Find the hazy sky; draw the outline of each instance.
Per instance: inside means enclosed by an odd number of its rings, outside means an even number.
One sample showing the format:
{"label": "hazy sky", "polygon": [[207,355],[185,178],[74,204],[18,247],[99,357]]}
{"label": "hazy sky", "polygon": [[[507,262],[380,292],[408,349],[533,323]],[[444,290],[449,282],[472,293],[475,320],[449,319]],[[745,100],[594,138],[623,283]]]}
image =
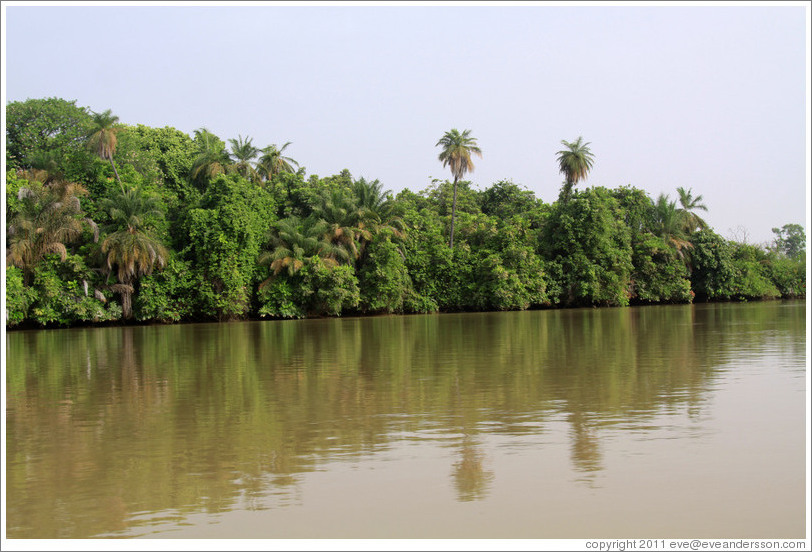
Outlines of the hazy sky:
{"label": "hazy sky", "polygon": [[5,101],[57,96],[99,112],[111,108],[123,123],[174,127],[188,133],[205,126],[223,139],[250,136],[257,147],[293,141],[287,152],[312,174],[327,176],[348,168],[354,176],[380,180],[386,189],[421,191],[435,178],[451,177],[437,159],[439,138],[450,128],[471,129],[483,152],[470,179],[481,190],[504,178],[526,187],[547,203],[556,200],[562,180],[555,160],[562,141],[584,136],[596,158],[586,186],[638,186],[654,198],[682,186],[704,196],[707,222],[726,238],[743,226],[751,243],[772,240],[771,228],[788,223],[808,224],[808,2],[748,6],[738,5],[517,5],[293,5],[198,6],[185,4],[63,6],[5,3]]}

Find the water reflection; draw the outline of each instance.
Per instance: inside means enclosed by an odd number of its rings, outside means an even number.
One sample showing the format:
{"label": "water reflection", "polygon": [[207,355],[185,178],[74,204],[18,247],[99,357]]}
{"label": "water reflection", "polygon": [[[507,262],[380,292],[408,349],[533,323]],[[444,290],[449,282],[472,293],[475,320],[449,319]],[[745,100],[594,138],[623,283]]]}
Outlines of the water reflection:
{"label": "water reflection", "polygon": [[487,494],[488,485],[494,478],[494,472],[485,468],[485,456],[479,449],[474,439],[466,434],[460,446],[460,460],[454,464],[452,475],[454,479],[454,484],[459,501],[469,501],[482,498]]}
{"label": "water reflection", "polygon": [[608,431],[649,431],[663,428],[661,415],[682,414],[701,421],[709,393],[727,362],[741,352],[776,348],[792,360],[804,355],[805,316],[804,307],[775,303],[758,305],[714,305],[451,315],[21,332],[7,334],[7,530],[10,538],[82,537],[128,531],[158,522],[149,512],[162,512],[166,522],[176,522],[193,512],[220,513],[237,509],[256,510],[303,505],[302,477],[337,463],[361,463],[404,439],[427,446],[440,443],[455,450],[449,481],[459,502],[486,500],[499,479],[482,444],[485,435],[509,436],[514,444],[536,448],[550,426],[567,423],[571,468],[578,479],[592,483],[604,467],[601,443]]}

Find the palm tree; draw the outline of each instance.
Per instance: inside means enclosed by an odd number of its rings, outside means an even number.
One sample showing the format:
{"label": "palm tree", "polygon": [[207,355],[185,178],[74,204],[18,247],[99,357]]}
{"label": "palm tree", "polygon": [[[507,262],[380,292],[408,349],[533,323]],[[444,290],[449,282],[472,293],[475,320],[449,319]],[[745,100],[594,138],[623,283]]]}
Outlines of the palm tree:
{"label": "palm tree", "polygon": [[260,150],[252,145],[252,140],[249,136],[244,140],[240,134],[237,140],[233,139],[229,139],[231,146],[231,152],[230,157],[234,159],[233,170],[247,179],[252,180],[256,179],[256,172],[251,163],[252,160],[259,154]]}
{"label": "palm tree", "polygon": [[60,166],[60,158],[54,151],[35,151],[28,159],[30,168],[19,173],[19,176],[30,181],[39,181],[46,185],[65,180],[65,175]]}
{"label": "palm tree", "polygon": [[361,250],[358,244],[369,242],[373,236],[362,219],[358,205],[353,197],[339,190],[334,190],[321,198],[321,203],[314,208],[313,216],[323,224],[326,231],[324,237],[331,243],[347,252],[355,260],[359,259]]}
{"label": "palm tree", "polygon": [[571,195],[573,186],[582,180],[586,179],[589,171],[593,168],[594,157],[589,148],[590,143],[583,143],[583,138],[579,136],[577,140],[571,143],[562,139],[562,143],[567,149],[557,152],[560,172],[565,175],[565,183],[562,189],[561,196],[564,201],[568,201]]}
{"label": "palm tree", "polygon": [[111,222],[107,226],[108,230],[126,230],[131,233],[140,232],[148,232],[150,228],[148,222],[149,217],[161,216],[162,212],[158,205],[158,200],[154,197],[146,195],[138,187],[132,187],[111,197],[105,198],[100,202],[100,209],[109,215]]}
{"label": "palm tree", "polygon": [[191,167],[190,174],[193,180],[198,183],[199,187],[203,187],[206,181],[226,172],[227,167],[231,164],[228,154],[225,149],[225,144],[216,136],[204,127],[195,131],[195,140],[197,143],[197,148],[196,157]]}
{"label": "palm tree", "polygon": [[701,194],[694,199],[690,187],[687,191],[682,187],[678,187],[677,191],[679,195],[679,200],[684,219],[685,231],[689,234],[699,229],[705,229],[709,225],[693,211],[697,210],[708,211],[707,207],[701,202],[703,198]]}
{"label": "palm tree", "polygon": [[268,181],[275,175],[283,172],[294,173],[293,165],[300,166],[294,159],[281,155],[284,151],[292,142],[286,142],[280,149],[274,143],[261,150],[262,154],[257,164],[257,170],[260,175]]}
{"label": "palm tree", "polygon": [[353,192],[355,196],[359,213],[359,217],[365,226],[369,228],[375,233],[383,229],[389,229],[395,237],[402,238],[405,227],[398,211],[396,202],[393,200],[389,191],[384,192],[381,183],[377,180],[369,182],[362,178],[353,183]]}
{"label": "palm tree", "polygon": [[268,265],[273,273],[259,285],[260,289],[264,288],[274,277],[284,270],[291,276],[295,275],[306,264],[308,259],[317,256],[321,257],[329,267],[338,265],[337,258],[347,258],[346,251],[334,245],[325,237],[326,231],[326,224],[310,218],[304,220],[297,217],[290,217],[275,223],[269,238],[271,248],[260,253],[257,263],[261,265]]}
{"label": "palm tree", "polygon": [[155,199],[144,195],[138,188],[131,188],[101,202],[102,206],[108,213],[112,222],[109,227],[116,230],[106,237],[101,244],[101,251],[106,257],[106,269],[111,272],[115,269],[119,285],[114,289],[122,294],[122,313],[125,319],[132,317],[132,297],[135,283],[141,276],[151,274],[154,269],[165,267],[169,254],[167,249],[152,234],[147,222],[148,216],[161,214]]}
{"label": "palm tree", "polygon": [[115,126],[119,120],[118,116],[113,115],[111,110],[109,109],[101,113],[92,112],[92,122],[90,130],[88,132],[88,147],[93,151],[101,158],[110,162],[119,185],[121,186],[121,182],[114,163],[113,157],[115,153],[117,142],[116,134],[119,129]]}
{"label": "palm tree", "polygon": [[67,258],[66,244],[78,238],[87,226],[94,232],[94,239],[98,239],[98,230],[94,222],[88,218],[83,218],[80,206],[80,196],[88,195],[86,189],[78,184],[67,182],[58,182],[47,186],[33,180],[28,187],[20,188],[17,196],[20,200],[19,211],[11,218],[7,230],[8,237],[6,263],[23,269],[24,281],[28,283],[35,267],[47,254],[58,253],[63,261]]}
{"label": "palm tree", "polygon": [[678,257],[687,263],[689,259],[687,257],[687,250],[693,248],[693,244],[688,241],[685,232],[685,225],[684,212],[676,207],[676,201],[669,201],[668,195],[660,194],[656,202],[653,206],[653,233],[675,248]]}
{"label": "palm tree", "polygon": [[456,129],[452,129],[444,134],[435,146],[443,146],[438,159],[443,162],[443,167],[449,165],[454,178],[453,187],[454,191],[453,195],[450,237],[449,247],[453,249],[454,228],[457,193],[457,183],[466,173],[474,170],[471,154],[482,157],[482,152],[478,146],[475,138],[470,137],[470,130],[466,130],[461,133]]}

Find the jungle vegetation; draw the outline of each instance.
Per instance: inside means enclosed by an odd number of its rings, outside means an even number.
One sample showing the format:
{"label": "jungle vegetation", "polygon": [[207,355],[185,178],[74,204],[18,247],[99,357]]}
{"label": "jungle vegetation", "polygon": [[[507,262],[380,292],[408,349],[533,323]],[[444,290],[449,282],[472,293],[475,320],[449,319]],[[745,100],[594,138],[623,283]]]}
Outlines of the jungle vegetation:
{"label": "jungle vegetation", "polygon": [[596,157],[581,136],[556,153],[563,181],[557,201],[547,204],[520,185],[504,179],[480,190],[464,177],[474,169],[471,156],[486,157],[469,130],[444,132],[435,146],[440,163],[451,170],[451,180],[434,180],[425,190],[391,193],[381,182],[355,178],[346,170],[330,176],[309,175],[288,149],[294,144],[254,144],[251,136],[223,139],[202,127],[191,136],[176,129],[121,124],[110,109],[98,113],[58,97],[8,103],[6,134],[6,327],[51,327],[89,324],[240,320],[245,319],[628,305],[806,297],[805,234],[798,223],[773,229],[775,241],[760,246],[722,238],[702,219],[703,198],[688,187],[654,198],[636,187],[583,187]]}

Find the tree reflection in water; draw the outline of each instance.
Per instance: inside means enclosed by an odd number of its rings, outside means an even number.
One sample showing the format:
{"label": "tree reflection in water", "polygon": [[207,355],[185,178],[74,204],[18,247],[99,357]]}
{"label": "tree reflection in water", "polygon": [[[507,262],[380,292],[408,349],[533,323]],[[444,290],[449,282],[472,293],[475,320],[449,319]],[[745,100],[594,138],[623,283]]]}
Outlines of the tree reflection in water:
{"label": "tree reflection in water", "polygon": [[470,435],[465,435],[460,446],[460,460],[454,464],[452,474],[458,500],[463,501],[469,501],[484,498],[488,491],[488,487],[494,478],[493,472],[484,467],[485,458],[478,448],[476,442]]}
{"label": "tree reflection in water", "polygon": [[[11,332],[7,336],[7,529],[11,538],[88,537],[139,524],[142,512],[215,513],[241,508],[279,507],[301,502],[301,485],[307,474],[331,462],[358,461],[393,445],[393,435],[404,433],[422,446],[435,447],[453,436],[457,452],[451,468],[451,485],[459,502],[487,499],[495,483],[494,458],[481,450],[490,431],[518,439],[541,435],[545,426],[566,423],[572,472],[588,481],[603,468],[600,443],[608,420],[642,424],[655,413],[686,412],[697,421],[720,363],[760,340],[805,334],[805,310],[777,306],[690,306],[473,314],[355,319]],[[770,328],[769,332],[742,333],[741,328]],[[802,345],[787,355],[805,355]]]}

